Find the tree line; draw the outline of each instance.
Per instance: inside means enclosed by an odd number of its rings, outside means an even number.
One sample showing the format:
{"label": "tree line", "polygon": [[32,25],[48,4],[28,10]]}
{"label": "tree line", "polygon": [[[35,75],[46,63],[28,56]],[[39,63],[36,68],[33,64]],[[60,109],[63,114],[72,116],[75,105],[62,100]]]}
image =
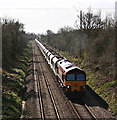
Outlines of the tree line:
{"label": "tree line", "polygon": [[18,20],[6,18],[1,18],[0,21],[2,25],[2,67],[6,69],[7,68],[11,67],[14,63],[13,62],[16,58],[16,57],[22,53],[24,46],[25,48],[28,41],[29,40],[35,37],[32,33],[25,33],[24,28],[24,24],[20,23]]}
{"label": "tree line", "polygon": [[[56,34],[50,30],[48,30],[46,35],[41,35],[41,38],[42,42],[47,44],[52,47],[62,51],[65,51],[69,53],[75,57],[79,57],[79,58],[83,59],[87,56],[90,60],[90,62],[98,64],[100,64],[100,67],[103,73],[105,71],[105,74],[109,74],[112,76],[116,75],[115,74],[114,70],[116,69],[114,68],[115,62],[114,60],[115,56],[115,23],[114,19],[110,16],[106,16],[105,19],[102,19],[101,16],[101,12],[98,12],[98,14],[94,14],[93,12],[89,11],[87,13],[83,13],[81,10],[80,14],[75,22],[76,29],[74,29],[68,26],[66,26],[62,28],[60,28]],[[106,66],[111,68],[105,70]]]}

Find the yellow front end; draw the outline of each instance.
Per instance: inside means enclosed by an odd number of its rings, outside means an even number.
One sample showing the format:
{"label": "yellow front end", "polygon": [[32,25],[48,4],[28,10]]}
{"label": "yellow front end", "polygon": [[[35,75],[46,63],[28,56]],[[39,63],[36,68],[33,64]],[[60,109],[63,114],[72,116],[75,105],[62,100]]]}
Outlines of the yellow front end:
{"label": "yellow front end", "polygon": [[85,92],[86,90],[86,81],[64,81],[64,83],[66,87],[66,92],[69,91],[71,92],[76,91],[78,92],[83,91]]}

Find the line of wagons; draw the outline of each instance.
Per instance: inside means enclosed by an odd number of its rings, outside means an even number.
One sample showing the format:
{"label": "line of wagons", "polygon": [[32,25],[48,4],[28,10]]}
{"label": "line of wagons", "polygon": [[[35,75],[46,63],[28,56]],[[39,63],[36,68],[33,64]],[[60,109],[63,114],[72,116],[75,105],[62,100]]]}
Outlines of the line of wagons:
{"label": "line of wagons", "polygon": [[41,42],[39,42],[36,38],[35,40],[41,51],[47,61],[48,65],[49,64],[55,75],[55,76],[59,78],[61,83],[62,83],[62,85],[66,92],[69,93],[69,92],[71,93],[75,92],[79,93],[79,92],[83,94],[86,92],[86,75],[84,71],[78,67],[76,66],[65,58],[63,57],[62,57],[56,53],[48,49],[44,46],[43,46]]}

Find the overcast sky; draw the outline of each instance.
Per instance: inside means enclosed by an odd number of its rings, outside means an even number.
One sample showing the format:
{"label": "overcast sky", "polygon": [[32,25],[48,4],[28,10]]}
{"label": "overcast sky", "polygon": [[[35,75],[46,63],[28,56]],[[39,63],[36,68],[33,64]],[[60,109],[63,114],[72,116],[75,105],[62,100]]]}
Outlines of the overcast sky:
{"label": "overcast sky", "polygon": [[46,32],[48,29],[54,31],[52,32],[57,32],[59,28],[66,26],[69,26],[74,27],[74,24],[77,18],[77,14],[79,14],[79,10],[85,11],[86,13],[87,9],[87,8],[91,7],[93,12],[95,13],[99,11],[101,8],[102,14],[102,16],[105,16],[105,14],[111,14],[113,18],[114,14],[115,8],[115,1],[117,1],[117,0],[0,0],[0,17],[7,17],[15,19],[19,19],[20,22],[24,23],[26,32],[41,33],[46,33]]}

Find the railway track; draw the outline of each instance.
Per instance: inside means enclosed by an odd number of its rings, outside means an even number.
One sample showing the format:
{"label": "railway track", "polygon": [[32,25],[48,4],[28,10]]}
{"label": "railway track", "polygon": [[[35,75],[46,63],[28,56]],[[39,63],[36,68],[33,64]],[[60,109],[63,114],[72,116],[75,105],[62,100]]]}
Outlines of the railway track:
{"label": "railway track", "polygon": [[80,102],[82,103],[78,104],[77,105],[76,101],[72,101],[72,103],[70,99],[69,101],[73,109],[77,115],[79,120],[83,120],[88,119],[93,120],[97,120],[96,116],[95,115],[85,103],[84,104],[82,99],[80,99]]}
{"label": "railway track", "polygon": [[[45,70],[44,72],[43,67],[41,63],[41,61],[40,63],[36,62],[38,63],[34,65],[34,68],[36,72],[35,73],[34,72],[35,76],[38,76],[38,80],[36,81],[37,83],[38,95],[40,107],[41,119],[44,119],[42,120],[50,118],[51,119],[56,119],[60,120],[60,116],[58,111],[57,109],[57,105],[56,107],[55,101],[53,96],[52,91],[47,78],[45,74]],[[35,57],[34,55],[34,59],[36,59],[33,61],[40,61],[38,56],[38,54],[37,56],[34,50]],[[45,99],[45,93],[47,97]],[[48,103],[49,101],[49,105],[48,107]],[[36,77],[34,78],[36,79]]]}
{"label": "railway track", "polygon": [[[37,73],[38,78],[39,76],[38,86],[37,84],[39,91],[39,96],[38,94],[40,101],[39,99],[40,103],[41,113],[42,119],[50,118],[50,119],[54,118],[55,119],[61,119],[61,115],[59,114],[59,110],[57,109],[56,100],[54,98],[54,94],[53,96],[52,90],[48,81],[48,78],[46,76],[47,71],[44,70],[44,68],[41,63],[45,62],[41,60],[40,60],[39,56],[35,54],[36,61],[41,61],[36,63],[39,63],[36,65],[37,69],[36,67],[37,71],[36,69]],[[71,107],[75,114],[75,117],[73,118],[76,118],[80,120],[87,119],[96,120],[96,117],[95,116],[91,111],[86,104],[81,105],[79,104],[74,104],[76,103],[69,101],[71,100],[68,100],[70,105],[71,105]],[[49,115],[47,111],[48,111],[47,106],[45,106],[46,101],[45,103],[43,100],[43,95],[42,90],[45,85],[43,87],[42,84],[43,84],[40,80],[40,79],[44,79],[45,83],[47,88],[44,88],[45,91],[47,89],[51,100],[51,104],[53,107],[53,111],[51,107],[51,109],[49,113]],[[50,115],[50,113],[53,113],[53,115]],[[54,75],[52,75],[54,78],[55,79]]]}

